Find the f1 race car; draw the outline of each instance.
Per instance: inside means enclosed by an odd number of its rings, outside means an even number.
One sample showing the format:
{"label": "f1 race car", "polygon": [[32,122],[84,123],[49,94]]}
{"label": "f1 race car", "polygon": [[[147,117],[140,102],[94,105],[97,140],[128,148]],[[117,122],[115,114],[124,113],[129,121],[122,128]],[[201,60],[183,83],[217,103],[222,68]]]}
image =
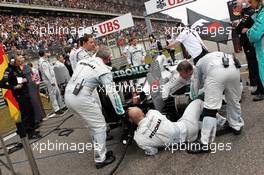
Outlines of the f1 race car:
{"label": "f1 race car", "polygon": [[[189,85],[183,87],[179,90],[170,95],[170,96],[165,102],[162,98],[161,89],[161,85],[166,83],[175,72],[178,62],[174,64],[169,64],[165,61],[166,57],[160,56],[155,59],[151,64],[146,64],[135,67],[131,67],[118,70],[112,72],[114,81],[116,85],[116,88],[120,96],[124,109],[126,110],[130,107],[136,106],[140,108],[146,113],[149,109],[155,109],[159,111],[172,121],[177,121],[181,116],[190,101],[188,92],[189,90]],[[116,127],[122,125],[124,132],[122,138],[126,140],[128,132],[124,130],[130,130],[131,127],[128,121],[121,121],[120,116],[117,116],[108,96],[102,91],[98,91],[100,98],[102,106],[104,116],[111,129]]]}

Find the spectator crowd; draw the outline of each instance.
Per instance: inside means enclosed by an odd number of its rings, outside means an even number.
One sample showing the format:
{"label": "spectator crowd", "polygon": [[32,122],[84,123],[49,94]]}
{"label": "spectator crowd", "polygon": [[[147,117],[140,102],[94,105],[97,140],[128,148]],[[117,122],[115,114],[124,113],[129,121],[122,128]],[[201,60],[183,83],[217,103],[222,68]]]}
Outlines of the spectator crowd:
{"label": "spectator crowd", "polygon": [[[38,50],[48,48],[52,48],[55,50],[62,50],[69,45],[71,45],[78,39],[78,35],[70,32],[68,33],[64,33],[48,31],[46,30],[42,36],[40,33],[40,29],[43,28],[48,29],[53,27],[56,28],[66,28],[71,29],[72,27],[76,29],[92,26],[101,22],[105,21],[109,19],[107,16],[99,18],[94,16],[82,17],[76,16],[78,17],[46,16],[33,16],[25,15],[21,16],[17,15],[2,14],[0,17],[0,36],[2,39],[4,46],[7,51],[11,50],[13,45],[20,50],[28,50],[31,54],[34,50],[37,54]],[[110,35],[100,38],[102,43],[106,43],[107,39],[120,38],[126,38],[126,36],[138,36],[145,37],[148,35],[146,25],[144,20],[134,19],[135,26],[127,30]],[[152,21],[154,32],[158,35],[165,33],[165,26],[169,26],[176,25],[173,23]],[[30,55],[26,57],[30,60]]]}
{"label": "spectator crowd", "polygon": [[[92,10],[97,11],[101,11],[111,13],[125,14],[130,12],[134,15],[141,16],[143,16],[143,12],[145,11],[144,1],[135,2],[127,1],[122,1],[122,3],[113,1],[105,0],[99,0],[101,1],[95,0],[59,0],[55,1],[43,0],[2,0],[3,2],[18,3],[28,4],[32,5],[49,6],[65,8],[82,9]],[[155,14],[151,16],[153,17],[162,18],[167,18],[166,15],[160,14]]]}

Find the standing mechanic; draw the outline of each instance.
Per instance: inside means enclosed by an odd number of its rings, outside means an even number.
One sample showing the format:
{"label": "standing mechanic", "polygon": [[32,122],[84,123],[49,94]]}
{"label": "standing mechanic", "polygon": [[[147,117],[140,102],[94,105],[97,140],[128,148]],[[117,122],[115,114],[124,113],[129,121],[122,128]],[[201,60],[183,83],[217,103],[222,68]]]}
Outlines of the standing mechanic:
{"label": "standing mechanic", "polygon": [[79,38],[77,41],[77,43],[74,43],[74,45],[69,54],[69,59],[71,66],[71,68],[73,71],[76,66],[75,59],[74,60],[75,53],[79,47],[80,43],[82,38]]}
{"label": "standing mechanic", "polygon": [[115,158],[111,150],[107,152],[106,145],[106,123],[100,107],[96,99],[92,94],[101,83],[105,87],[106,93],[109,97],[115,110],[118,115],[123,115],[124,112],[120,98],[115,89],[113,85],[113,79],[111,71],[111,67],[107,66],[111,59],[111,52],[109,48],[105,46],[100,46],[95,58],[91,60],[89,57],[78,62],[76,69],[66,88],[65,97],[65,101],[71,110],[81,117],[87,122],[94,145],[94,156],[95,164],[97,169],[101,168],[113,162]]}
{"label": "standing mechanic", "polygon": [[181,43],[183,44],[185,48],[191,56],[195,65],[198,61],[201,58],[208,53],[208,49],[207,48],[200,37],[197,31],[196,30],[190,29],[186,26],[186,28],[182,23],[181,26],[177,27],[179,28],[179,34],[175,40],[176,41],[172,41],[167,47],[168,49],[170,48],[174,48]]}
{"label": "standing mechanic", "polygon": [[16,58],[11,58],[9,64],[4,73],[3,79],[0,82],[0,88],[9,89],[11,90],[19,106],[19,108],[21,116],[21,120],[22,124],[25,129],[25,130],[28,135],[29,139],[34,139],[42,137],[38,134],[40,133],[35,132],[35,121],[33,108],[30,99],[26,76],[20,68],[19,66],[21,63],[23,59],[23,57],[17,54]]}
{"label": "standing mechanic", "polygon": [[40,70],[43,81],[48,89],[48,91],[50,98],[51,103],[52,101],[52,106],[54,110],[55,114],[60,115],[64,114],[64,113],[67,109],[67,108],[62,100],[61,94],[59,88],[57,84],[53,67],[50,63],[48,59],[47,51],[41,51],[43,50],[39,51],[39,55],[40,57],[38,65]]}
{"label": "standing mechanic", "polygon": [[[73,70],[74,71],[78,62],[83,59],[93,59],[94,57],[94,53],[96,49],[96,43],[93,35],[91,34],[84,34],[84,36],[79,39],[80,44],[80,48],[75,51],[73,55],[73,62],[72,66]],[[99,95],[97,91],[94,91],[93,94],[96,100],[100,107],[102,106],[101,103]]]}
{"label": "standing mechanic", "polygon": [[[166,116],[162,115],[159,111],[155,110],[149,110],[146,115],[142,111],[142,110],[136,107],[130,108],[128,110],[128,116],[130,121],[138,125],[137,129],[134,134],[134,139],[137,143],[139,147],[143,149],[147,155],[155,155],[158,151],[158,147],[163,147],[166,145],[179,143],[192,142],[196,140],[198,136],[199,128],[199,120],[203,110],[203,101],[199,99],[196,99],[189,104],[184,113],[182,117],[176,122],[172,122],[167,119]],[[226,120],[219,115],[218,114],[219,122],[222,126],[225,121]]]}
{"label": "standing mechanic", "polygon": [[[243,126],[244,126],[244,122],[241,116],[241,107],[239,102],[241,98],[240,77],[239,65],[238,60],[231,55],[226,54],[222,52],[214,52],[206,55],[198,61],[194,73],[191,86],[191,93],[192,99],[197,98],[199,90],[204,86],[204,94],[205,96],[203,114],[203,122],[201,132],[201,145],[207,145],[213,141],[215,136],[216,128],[216,115],[217,111],[221,108],[222,104],[223,91],[225,94],[227,104],[226,109],[228,122],[234,134],[240,134]],[[195,148],[190,151],[193,153],[200,153],[205,151],[200,147],[202,149],[197,149]]]}
{"label": "standing mechanic", "polygon": [[71,63],[73,71],[74,71],[78,62],[83,59],[87,57],[93,57],[94,53],[92,52],[95,51],[96,46],[95,44],[95,40],[92,34],[83,34],[85,35],[81,38],[80,39],[80,48],[75,51],[73,57],[73,59]]}
{"label": "standing mechanic", "polygon": [[154,34],[150,34],[149,36],[150,46],[150,50],[154,52],[155,53],[159,53],[157,54],[162,55],[163,50],[161,42],[155,38],[157,37],[154,36]]}
{"label": "standing mechanic", "polygon": [[248,1],[251,7],[258,10],[258,11],[253,18],[254,22],[253,26],[249,29],[248,28],[244,28],[242,31],[242,33],[247,33],[248,39],[249,37],[250,42],[254,43],[258,60],[258,64],[260,77],[261,80],[263,85],[264,85],[264,7],[264,1],[262,0],[250,0]]}
{"label": "standing mechanic", "polygon": [[[169,52],[170,56],[174,63],[175,61],[175,48],[171,47],[173,48],[168,48],[167,51]],[[173,40],[171,36],[172,35],[167,35],[166,38],[166,45],[169,46],[169,45]]]}
{"label": "standing mechanic", "polygon": [[137,38],[133,37],[130,40],[130,45],[128,49],[128,53],[127,51],[128,56],[127,60],[129,65],[136,66],[138,66],[144,64],[144,60],[146,55],[145,51],[142,45],[138,44],[138,42]]}

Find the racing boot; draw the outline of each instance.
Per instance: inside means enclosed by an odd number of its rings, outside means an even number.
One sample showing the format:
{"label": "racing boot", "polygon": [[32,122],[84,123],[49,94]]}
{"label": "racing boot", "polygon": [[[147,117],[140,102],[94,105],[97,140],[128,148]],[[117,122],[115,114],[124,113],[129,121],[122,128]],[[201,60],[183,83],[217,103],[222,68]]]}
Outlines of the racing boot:
{"label": "racing boot", "polygon": [[194,142],[188,143],[188,145],[187,150],[186,148],[187,153],[192,154],[197,154],[206,153],[210,153],[211,149],[210,151],[210,146],[207,144],[202,144],[199,140],[198,142]]}
{"label": "racing boot", "polygon": [[106,154],[106,159],[102,162],[97,162],[96,165],[95,165],[97,169],[100,169],[114,162],[115,160],[115,156],[114,156],[112,151],[108,151]]}

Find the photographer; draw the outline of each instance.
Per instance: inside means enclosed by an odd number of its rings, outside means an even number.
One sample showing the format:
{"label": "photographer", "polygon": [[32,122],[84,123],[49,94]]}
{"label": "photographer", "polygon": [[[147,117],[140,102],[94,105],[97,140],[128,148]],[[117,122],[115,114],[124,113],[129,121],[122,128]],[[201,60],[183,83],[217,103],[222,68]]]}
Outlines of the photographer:
{"label": "photographer", "polygon": [[253,26],[254,22],[252,18],[250,17],[254,14],[254,10],[251,8],[244,8],[241,13],[242,15],[242,19],[241,21],[235,29],[235,32],[240,35],[240,43],[245,53],[248,65],[249,75],[250,85],[253,86],[257,86],[256,92],[252,92],[252,95],[256,95],[257,96],[253,98],[253,101],[260,101],[264,99],[264,89],[259,76],[258,65],[258,63],[257,58],[254,46],[249,40],[246,33],[242,33],[243,28],[250,28]]}
{"label": "photographer", "polygon": [[242,33],[247,33],[248,38],[251,43],[254,43],[258,60],[259,72],[260,78],[263,86],[264,84],[264,53],[263,49],[264,45],[263,46],[264,40],[264,19],[263,21],[264,15],[264,1],[262,0],[249,0],[249,2],[250,6],[258,11],[253,18],[254,22],[253,26],[249,29],[248,28],[244,28],[242,31]]}

